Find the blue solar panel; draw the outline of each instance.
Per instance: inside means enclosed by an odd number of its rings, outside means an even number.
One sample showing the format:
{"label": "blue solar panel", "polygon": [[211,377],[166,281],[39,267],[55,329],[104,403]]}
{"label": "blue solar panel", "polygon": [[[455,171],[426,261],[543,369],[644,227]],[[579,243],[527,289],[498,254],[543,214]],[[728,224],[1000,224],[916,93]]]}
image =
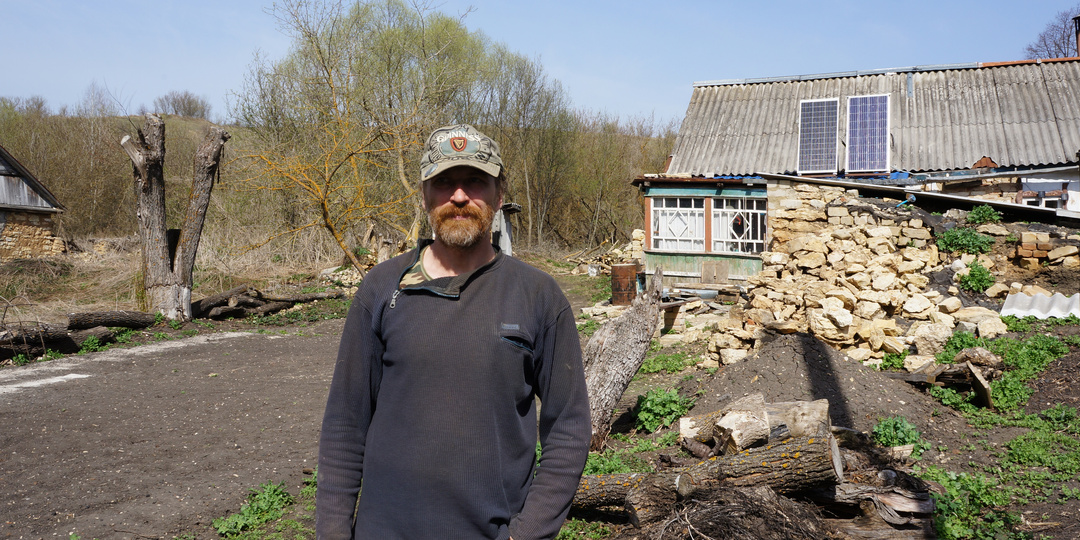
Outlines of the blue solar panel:
{"label": "blue solar panel", "polygon": [[804,101],[800,103],[799,173],[836,172],[837,127],[838,123],[838,100],[834,99]]}
{"label": "blue solar panel", "polygon": [[848,104],[848,157],[847,172],[888,171],[888,118],[889,106],[888,95],[868,96],[850,97]]}

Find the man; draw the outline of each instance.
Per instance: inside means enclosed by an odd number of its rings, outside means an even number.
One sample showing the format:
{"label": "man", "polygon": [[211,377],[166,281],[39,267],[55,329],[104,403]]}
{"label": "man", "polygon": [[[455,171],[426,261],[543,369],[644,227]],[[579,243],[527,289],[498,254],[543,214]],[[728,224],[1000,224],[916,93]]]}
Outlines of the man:
{"label": "man", "polygon": [[[590,436],[589,408],[573,311],[551,277],[517,260],[503,255],[489,243],[492,219],[502,202],[506,181],[497,144],[468,124],[440,128],[431,134],[421,160],[421,191],[435,239],[422,241],[417,249],[374,267],[356,292],[344,330],[321,432],[317,500],[317,530],[319,539],[358,538],[377,540],[470,539],[528,540],[555,537],[564,521],[584,467]],[[535,457],[538,430],[542,456],[537,467]],[[538,420],[535,399],[542,401]]]}

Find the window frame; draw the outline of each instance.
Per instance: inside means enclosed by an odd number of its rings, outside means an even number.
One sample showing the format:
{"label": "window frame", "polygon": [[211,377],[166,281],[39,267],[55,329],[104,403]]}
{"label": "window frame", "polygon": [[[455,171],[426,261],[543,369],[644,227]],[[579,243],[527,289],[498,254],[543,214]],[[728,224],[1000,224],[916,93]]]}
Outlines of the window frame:
{"label": "window frame", "polygon": [[[650,249],[656,251],[706,253],[706,218],[704,205],[705,197],[691,197],[660,196],[649,198],[651,223]],[[676,235],[660,234],[661,227],[667,228],[670,234],[671,218],[680,216],[685,218],[685,231],[691,234]],[[682,206],[682,202],[689,201],[689,206]],[[674,202],[675,206],[666,206],[670,202]],[[698,230],[694,231],[695,225]]]}
{"label": "window frame", "polygon": [[[768,226],[768,199],[759,197],[728,197],[712,197],[712,209],[710,217],[712,228],[711,248],[714,253],[741,255],[758,254],[765,251]],[[744,223],[751,225],[744,229],[744,233],[736,237],[736,233],[727,226],[724,220],[724,216],[731,216],[731,220],[740,215]]]}

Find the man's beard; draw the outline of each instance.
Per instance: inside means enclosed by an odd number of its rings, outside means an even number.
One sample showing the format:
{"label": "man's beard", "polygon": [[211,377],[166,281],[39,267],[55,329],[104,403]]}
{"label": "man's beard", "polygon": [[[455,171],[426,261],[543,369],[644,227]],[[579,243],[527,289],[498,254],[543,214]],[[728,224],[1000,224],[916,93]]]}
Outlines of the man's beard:
{"label": "man's beard", "polygon": [[[470,206],[460,207],[449,205],[429,210],[429,220],[436,238],[448,246],[460,249],[467,249],[473,247],[482,241],[490,241],[491,227],[495,211],[490,205],[484,205],[480,208]],[[468,219],[453,219],[463,215]]]}

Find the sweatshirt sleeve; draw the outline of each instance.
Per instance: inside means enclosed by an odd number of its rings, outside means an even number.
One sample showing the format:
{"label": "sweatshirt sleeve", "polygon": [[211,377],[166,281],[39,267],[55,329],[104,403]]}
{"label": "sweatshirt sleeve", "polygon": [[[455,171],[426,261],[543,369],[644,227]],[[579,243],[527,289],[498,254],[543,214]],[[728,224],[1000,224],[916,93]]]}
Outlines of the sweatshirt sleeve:
{"label": "sweatshirt sleeve", "polygon": [[317,536],[320,540],[351,539],[353,532],[354,512],[362,482],[366,435],[372,416],[378,384],[378,371],[381,345],[373,330],[371,312],[358,294],[349,310],[339,350],[323,420],[319,444],[316,524]]}
{"label": "sweatshirt sleeve", "polygon": [[580,344],[570,305],[565,305],[543,338],[542,363],[538,366],[537,393],[540,399],[539,434],[542,451],[539,466],[528,493],[522,510],[510,523],[511,537],[515,540],[552,539],[557,535],[568,513],[586,461],[591,435],[590,411],[582,363]]}

